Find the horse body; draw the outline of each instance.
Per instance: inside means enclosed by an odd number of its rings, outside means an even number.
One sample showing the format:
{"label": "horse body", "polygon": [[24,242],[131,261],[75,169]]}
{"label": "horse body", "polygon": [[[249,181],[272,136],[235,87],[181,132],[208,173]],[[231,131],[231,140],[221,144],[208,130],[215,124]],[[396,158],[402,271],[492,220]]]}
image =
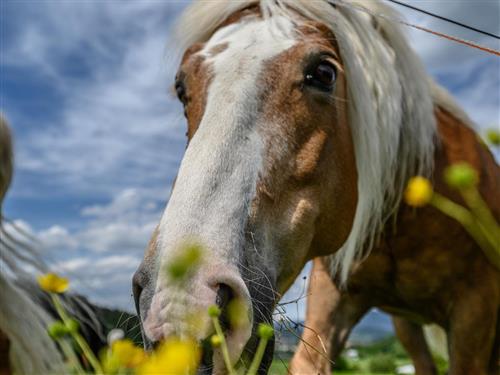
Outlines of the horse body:
{"label": "horse body", "polygon": [[[390,8],[377,1],[363,2],[292,1],[200,2],[190,7],[180,22],[181,45],[185,52],[176,79],[176,92],[183,103],[188,127],[188,143],[170,200],[134,279],[134,293],[147,347],[171,335],[192,335],[202,341],[213,333],[207,316],[201,329],[194,331],[185,318],[191,312],[204,312],[210,304],[219,303],[224,315],[226,296],[242,300],[250,316],[246,325],[225,328],[232,362],[245,367],[257,344],[251,334],[258,322],[271,321],[273,308],[309,259],[332,254],[331,271],[352,288],[358,285],[377,285],[372,294],[381,296],[383,307],[393,306],[449,327],[451,335],[452,374],[466,373],[468,369],[482,370],[484,355],[480,354],[468,363],[459,358],[471,325],[478,324],[469,316],[457,326],[471,300],[489,296],[481,312],[493,315],[480,321],[488,326],[476,342],[491,348],[498,307],[498,291],[488,283],[498,281],[498,276],[458,225],[428,208],[415,211],[401,205],[401,196],[408,179],[417,174],[430,175],[434,167],[437,190],[453,196],[440,180],[440,172],[447,162],[460,160],[466,146],[466,157],[484,172],[482,193],[491,198],[498,187],[498,171],[486,149],[479,149],[472,130],[450,119],[464,117],[450,98],[439,93],[395,24],[374,14],[393,15]],[[208,256],[192,277],[192,281],[178,290],[161,270],[181,253],[186,239],[204,244]],[[224,375],[225,371],[220,351],[204,356],[204,370]],[[365,272],[359,260],[376,246],[369,258],[377,272]],[[391,233],[385,223],[397,212],[397,232]],[[265,372],[273,353],[269,345],[260,371]],[[458,243],[462,249],[456,259],[451,247]]]}
{"label": "horse body", "polygon": [[[333,360],[339,355],[351,329],[370,308],[377,307],[389,313],[405,318],[414,324],[399,318],[395,322],[396,332],[414,360],[418,374],[432,374],[435,370],[419,324],[436,323],[446,330],[449,340],[450,374],[498,374],[499,342],[500,273],[487,259],[459,223],[430,207],[415,209],[402,204],[395,219],[396,223],[389,221],[380,242],[366,259],[355,264],[344,290],[337,287],[339,280],[328,271],[329,258],[316,260],[312,276],[320,279],[312,282],[309,291],[310,298],[306,325],[308,329],[292,363],[292,373],[330,373],[330,354]],[[440,138],[435,160],[434,183],[437,191],[463,205],[459,195],[446,186],[442,178],[444,167],[462,161],[468,162],[480,172],[479,189],[498,221],[500,217],[500,170],[488,149],[483,145],[469,126],[465,125],[445,109],[437,107],[436,114]],[[305,343],[318,342],[317,332],[328,347],[328,356],[314,351]],[[329,288],[330,299],[323,295],[325,288]],[[412,332],[412,337],[405,337],[406,332]]]}

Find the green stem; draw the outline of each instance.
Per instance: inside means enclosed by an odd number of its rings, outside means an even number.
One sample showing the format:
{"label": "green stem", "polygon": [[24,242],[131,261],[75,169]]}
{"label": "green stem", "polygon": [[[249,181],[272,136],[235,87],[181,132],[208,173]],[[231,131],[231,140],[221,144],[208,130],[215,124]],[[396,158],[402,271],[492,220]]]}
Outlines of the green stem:
{"label": "green stem", "polygon": [[68,342],[67,340],[63,339],[58,341],[59,342],[61,349],[66,357],[70,363],[71,368],[78,374],[86,374],[86,373],[82,367],[76,355],[75,354],[74,350]]}
{"label": "green stem", "polygon": [[217,335],[219,336],[221,340],[221,344],[220,346],[224,361],[229,374],[232,375],[236,375],[236,374],[231,362],[227,345],[220,323],[217,317],[212,317],[213,324]]}
{"label": "green stem", "polygon": [[[70,333],[73,338],[80,348],[94,370],[96,374],[103,374],[104,372],[99,362],[83,337],[77,332],[70,331]],[[65,310],[60,300],[58,295],[51,293],[52,300],[54,305],[64,324],[68,325],[70,319]]]}
{"label": "green stem", "polygon": [[476,222],[475,218],[468,210],[445,197],[435,192],[430,203],[447,215],[456,220],[462,225],[475,241],[476,241],[492,264],[500,270],[500,258],[493,247],[481,228]]}
{"label": "green stem", "polygon": [[259,342],[258,347],[247,374],[248,375],[256,375],[261,362],[264,355],[268,340],[269,339],[263,338],[261,338]]}
{"label": "green stem", "polygon": [[474,186],[473,188],[459,191],[461,192],[462,196],[476,218],[480,223],[481,228],[488,239],[490,243],[498,254],[499,259],[500,257],[500,227],[491,213],[487,205],[481,197],[477,189]]}

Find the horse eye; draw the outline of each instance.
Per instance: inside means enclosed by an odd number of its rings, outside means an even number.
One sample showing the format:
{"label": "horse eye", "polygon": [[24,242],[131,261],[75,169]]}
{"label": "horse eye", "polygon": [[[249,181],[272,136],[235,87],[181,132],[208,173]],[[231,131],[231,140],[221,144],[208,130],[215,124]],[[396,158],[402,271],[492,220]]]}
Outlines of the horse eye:
{"label": "horse eye", "polygon": [[313,86],[323,91],[329,91],[332,89],[336,79],[336,69],[334,65],[326,61],[322,61],[314,66],[310,71],[306,73],[305,80],[307,85]]}
{"label": "horse eye", "polygon": [[186,90],[184,82],[180,81],[176,81],[175,86],[175,90],[178,98],[185,106],[186,102]]}

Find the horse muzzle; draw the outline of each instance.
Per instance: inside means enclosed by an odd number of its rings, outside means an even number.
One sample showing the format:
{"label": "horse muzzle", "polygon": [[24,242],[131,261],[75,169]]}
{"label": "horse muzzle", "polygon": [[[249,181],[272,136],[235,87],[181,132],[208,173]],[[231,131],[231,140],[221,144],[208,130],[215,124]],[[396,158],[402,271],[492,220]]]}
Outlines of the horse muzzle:
{"label": "horse muzzle", "polygon": [[[236,363],[241,356],[245,347],[251,338],[253,322],[253,311],[250,293],[237,268],[229,264],[221,264],[211,265],[205,264],[197,270],[195,275],[184,283],[178,284],[169,281],[159,275],[156,287],[150,283],[143,270],[139,269],[134,276],[133,283],[134,296],[136,303],[136,307],[141,319],[143,337],[146,349],[152,349],[160,342],[171,337],[178,337],[182,339],[188,337],[193,338],[199,342],[203,349],[202,361],[200,368],[202,374],[209,370],[214,374],[226,374],[221,348],[212,348],[208,345],[210,337],[215,333],[214,323],[208,312],[209,307],[215,305],[219,308],[220,312],[218,319],[219,324],[224,333],[231,362]],[[231,317],[231,313],[238,313],[237,317]],[[238,309],[231,308],[237,303]],[[233,323],[237,320],[238,324]]]}

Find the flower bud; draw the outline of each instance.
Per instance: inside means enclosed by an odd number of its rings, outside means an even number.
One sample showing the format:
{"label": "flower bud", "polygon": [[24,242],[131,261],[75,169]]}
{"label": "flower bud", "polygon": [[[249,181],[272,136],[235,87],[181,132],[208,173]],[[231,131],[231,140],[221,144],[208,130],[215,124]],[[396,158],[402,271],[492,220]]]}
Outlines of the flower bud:
{"label": "flower bud", "polygon": [[492,145],[496,146],[500,146],[500,131],[496,129],[488,129],[486,132],[486,138],[488,142]]}
{"label": "flower bud", "polygon": [[477,171],[471,166],[467,162],[463,162],[452,165],[445,170],[444,175],[445,180],[447,184],[451,187],[458,189],[466,189],[477,185],[479,178]]}
{"label": "flower bud", "polygon": [[221,313],[220,309],[215,305],[211,305],[208,309],[208,315],[213,318],[219,317]]}
{"label": "flower bud", "polygon": [[74,319],[70,319],[66,324],[66,327],[69,333],[74,333],[78,332],[80,325],[80,323]]}
{"label": "flower bud", "polygon": [[48,333],[50,337],[54,340],[58,340],[68,334],[68,329],[65,324],[61,321],[55,321],[55,322],[51,324],[48,328]]}
{"label": "flower bud", "polygon": [[408,205],[416,207],[420,207],[425,205],[430,202],[433,194],[432,186],[429,180],[421,176],[417,176],[410,179],[404,193],[404,199]]}
{"label": "flower bud", "polygon": [[269,324],[261,323],[260,322],[257,332],[259,337],[263,339],[270,339],[274,334],[274,330]]}
{"label": "flower bud", "polygon": [[217,334],[215,334],[211,336],[210,341],[212,346],[215,347],[219,347],[221,345],[222,341],[221,337]]}

